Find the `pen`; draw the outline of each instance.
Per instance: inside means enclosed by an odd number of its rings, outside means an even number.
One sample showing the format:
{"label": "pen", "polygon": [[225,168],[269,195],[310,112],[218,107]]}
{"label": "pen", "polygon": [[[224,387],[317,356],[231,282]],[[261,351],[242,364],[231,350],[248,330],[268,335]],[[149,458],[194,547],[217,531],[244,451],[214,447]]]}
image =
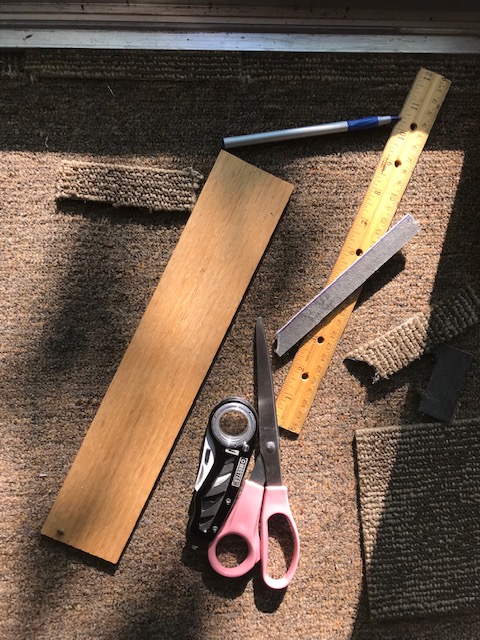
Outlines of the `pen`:
{"label": "pen", "polygon": [[363,118],[297,128],[244,135],[223,138],[223,149],[230,149],[236,147],[286,140],[290,140],[299,138],[324,135],[378,127],[389,124],[399,122],[400,116],[373,116]]}

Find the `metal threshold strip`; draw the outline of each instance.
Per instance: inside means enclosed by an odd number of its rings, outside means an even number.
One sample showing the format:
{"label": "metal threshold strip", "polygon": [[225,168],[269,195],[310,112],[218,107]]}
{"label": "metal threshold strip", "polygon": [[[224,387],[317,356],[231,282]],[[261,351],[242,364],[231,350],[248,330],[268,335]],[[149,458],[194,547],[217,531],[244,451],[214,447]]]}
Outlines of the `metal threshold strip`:
{"label": "metal threshold strip", "polygon": [[58,27],[53,28],[22,28],[0,27],[0,48],[69,48],[167,50],[198,50],[294,52],[397,53],[443,53],[480,54],[480,36],[460,34],[409,34],[347,33],[272,33],[198,31],[107,29],[84,29]]}

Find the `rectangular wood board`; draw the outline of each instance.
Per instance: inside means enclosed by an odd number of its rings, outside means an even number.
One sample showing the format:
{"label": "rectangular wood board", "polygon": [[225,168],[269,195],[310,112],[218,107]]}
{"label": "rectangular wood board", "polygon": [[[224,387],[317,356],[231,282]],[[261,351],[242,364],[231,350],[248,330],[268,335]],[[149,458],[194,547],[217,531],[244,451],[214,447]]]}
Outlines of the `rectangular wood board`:
{"label": "rectangular wood board", "polygon": [[42,529],[42,534],[112,563],[117,563],[184,422],[292,192],[292,185],[261,170],[222,150],[218,157],[128,348],[111,383]]}

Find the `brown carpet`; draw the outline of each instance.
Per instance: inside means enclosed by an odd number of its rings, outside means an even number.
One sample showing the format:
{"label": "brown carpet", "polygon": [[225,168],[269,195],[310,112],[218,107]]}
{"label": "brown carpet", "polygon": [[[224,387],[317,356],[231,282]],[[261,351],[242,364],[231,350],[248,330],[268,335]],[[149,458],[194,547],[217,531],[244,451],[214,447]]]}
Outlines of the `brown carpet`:
{"label": "brown carpet", "polygon": [[196,201],[196,191],[203,176],[191,169],[177,170],[109,163],[67,161],[62,164],[58,177],[56,198],[60,200],[70,199],[95,202],[106,202],[118,207],[133,207],[153,211],[191,211]]}
{"label": "brown carpet", "polygon": [[[455,56],[145,53],[33,52],[4,56],[0,65],[0,267],[1,317],[0,364],[2,445],[0,456],[2,524],[0,558],[1,588],[0,636],[9,639],[182,639],[265,638],[323,640],[477,639],[480,620],[476,593],[468,610],[383,625],[370,620],[364,587],[353,438],[355,429],[426,421],[417,409],[433,368],[433,357],[425,355],[389,378],[371,386],[371,368],[343,360],[353,349],[450,297],[462,286],[477,283],[479,265],[480,57]],[[118,567],[113,570],[43,538],[38,533],[186,222],[188,213],[152,213],[100,203],[56,202],[58,172],[65,161],[106,162],[178,170],[190,167],[207,177],[224,136],[399,111],[420,65],[445,75],[454,82],[397,214],[412,213],[424,230],[367,284],[299,438],[282,437],[284,476],[301,536],[302,552],[298,573],[285,595],[267,591],[258,577],[230,582],[212,573],[203,554],[185,546],[187,512],[208,414],[218,400],[233,393],[252,399],[252,332],[256,315],[264,316],[269,338],[323,286],[367,188],[389,132],[382,129],[240,150],[238,156],[296,185],[294,194]],[[479,415],[479,324],[456,336],[450,344],[473,354],[474,360],[455,415],[459,420]],[[275,384],[279,391],[290,363],[275,359]]]}
{"label": "brown carpet", "polygon": [[472,605],[480,606],[480,497],[479,493],[480,459],[480,438],[479,419],[442,424],[438,423],[364,429],[356,432],[356,446],[358,461],[362,531],[364,543],[369,610],[373,618],[395,618],[463,610]]}
{"label": "brown carpet", "polygon": [[442,344],[451,340],[478,322],[478,310],[480,306],[480,300],[472,287],[468,286],[457,290],[453,295],[442,303],[434,306],[428,313],[419,312],[398,325],[367,343],[359,345],[353,352],[346,355],[348,359],[368,363],[374,370],[373,379],[387,378],[423,355],[434,351]]}

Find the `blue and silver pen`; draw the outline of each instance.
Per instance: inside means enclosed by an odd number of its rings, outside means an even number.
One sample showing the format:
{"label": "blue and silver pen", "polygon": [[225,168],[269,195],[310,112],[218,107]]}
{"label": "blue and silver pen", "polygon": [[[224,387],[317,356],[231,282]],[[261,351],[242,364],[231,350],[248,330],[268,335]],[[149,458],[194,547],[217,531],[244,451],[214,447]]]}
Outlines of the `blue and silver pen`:
{"label": "blue and silver pen", "polygon": [[295,139],[305,137],[317,136],[378,127],[384,125],[399,122],[400,116],[373,116],[357,119],[304,127],[237,136],[229,137],[223,139],[223,149],[230,149],[236,147]]}

